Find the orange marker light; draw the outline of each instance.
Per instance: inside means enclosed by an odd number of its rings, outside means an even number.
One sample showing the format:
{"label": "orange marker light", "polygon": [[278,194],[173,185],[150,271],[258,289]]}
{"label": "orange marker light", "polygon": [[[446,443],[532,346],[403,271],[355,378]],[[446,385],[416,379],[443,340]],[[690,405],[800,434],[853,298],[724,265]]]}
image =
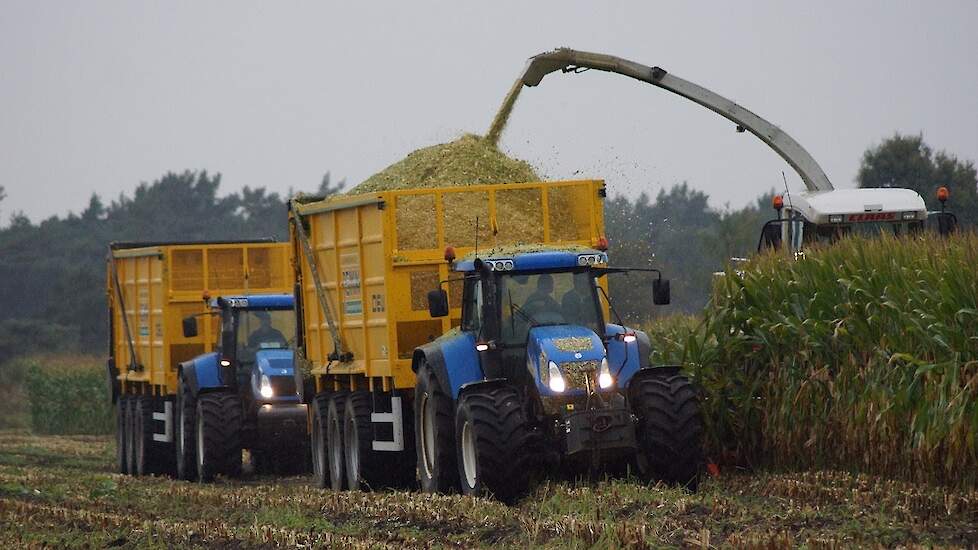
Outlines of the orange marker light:
{"label": "orange marker light", "polygon": [[606,251],[608,250],[609,244],[607,238],[604,236],[600,236],[597,241],[596,248],[597,250]]}
{"label": "orange marker light", "polygon": [[782,195],[775,195],[772,199],[772,207],[776,210],[780,211],[783,207],[783,199]]}
{"label": "orange marker light", "polygon": [[949,197],[949,191],[947,187],[942,186],[937,189],[937,197],[939,201],[943,203],[947,201]]}
{"label": "orange marker light", "polygon": [[447,246],[445,249],[444,256],[445,260],[450,263],[454,261],[456,257],[456,254],[453,246]]}

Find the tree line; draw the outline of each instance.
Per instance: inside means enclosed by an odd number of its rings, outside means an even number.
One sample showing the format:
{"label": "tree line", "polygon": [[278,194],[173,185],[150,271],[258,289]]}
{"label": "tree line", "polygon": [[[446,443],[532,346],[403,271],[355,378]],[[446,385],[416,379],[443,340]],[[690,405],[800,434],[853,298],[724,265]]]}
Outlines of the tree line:
{"label": "tree line", "polygon": [[[288,238],[286,223],[287,197],[261,188],[244,188],[239,192],[219,196],[221,175],[188,171],[166,174],[154,182],[138,184],[131,196],[123,194],[107,204],[94,193],[83,211],[34,223],[21,213],[13,214],[9,225],[0,230],[0,362],[16,355],[40,352],[73,351],[105,354],[107,338],[104,261],[109,241],[215,240],[271,237],[280,240]],[[762,224],[776,215],[771,207],[771,191],[740,210],[720,209],[709,206],[708,195],[682,182],[651,197],[645,193],[634,199],[618,195],[605,200],[606,230],[614,262],[635,267],[657,267],[672,281],[673,304],[662,309],[651,306],[651,274],[616,274],[609,285],[616,311],[629,323],[671,313],[698,313],[707,302],[715,272],[724,268],[731,257],[745,257],[755,251]],[[941,184],[951,189],[951,207],[966,228],[978,221],[978,179],[973,161],[962,161],[943,151],[935,153],[919,136],[896,135],[865,151],[856,182],[863,187],[907,187],[920,192],[932,210],[938,208],[934,192]],[[327,172],[315,194],[328,195],[341,191],[344,182],[334,183]]]}

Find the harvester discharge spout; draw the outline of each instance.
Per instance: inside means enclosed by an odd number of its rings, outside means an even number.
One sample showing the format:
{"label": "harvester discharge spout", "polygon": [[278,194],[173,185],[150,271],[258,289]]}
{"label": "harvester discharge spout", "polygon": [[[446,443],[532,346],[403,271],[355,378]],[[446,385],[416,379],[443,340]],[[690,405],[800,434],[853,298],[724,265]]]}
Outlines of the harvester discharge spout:
{"label": "harvester discharge spout", "polygon": [[[671,74],[659,67],[651,67],[622,58],[605,54],[579,51],[567,48],[560,48],[549,52],[542,53],[531,58],[517,82],[528,87],[536,87],[546,75],[559,70],[565,73],[576,73],[591,69],[620,74],[660,87],[696,103],[735,123],[738,132],[749,131],[760,139],[789,163],[799,175],[809,191],[823,191],[832,190],[833,186],[825,173],[812,156],[797,141],[773,124],[734,102],[698,85]],[[519,91],[519,86],[514,86],[503,103],[510,107],[499,112],[507,114]],[[494,121],[493,128],[501,126],[498,121]],[[490,134],[498,136],[498,132]]]}

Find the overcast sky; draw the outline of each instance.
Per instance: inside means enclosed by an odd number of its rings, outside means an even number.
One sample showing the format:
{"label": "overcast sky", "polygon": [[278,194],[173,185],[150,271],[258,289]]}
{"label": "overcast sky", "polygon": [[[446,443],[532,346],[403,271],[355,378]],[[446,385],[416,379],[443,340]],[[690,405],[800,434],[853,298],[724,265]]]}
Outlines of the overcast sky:
{"label": "overcast sky", "polygon": [[[779,125],[812,153],[837,187],[852,186],[862,151],[895,132],[922,133],[927,143],[966,159],[978,159],[978,2],[643,2],[199,2],[15,2],[1,0],[0,10],[0,183],[9,195],[0,205],[0,223],[7,225],[11,211],[23,211],[33,220],[83,209],[92,191],[109,200],[171,170],[202,169],[223,174],[223,193],[254,185],[285,193],[289,189],[314,190],[325,171],[355,184],[416,148],[453,139],[464,132],[485,132],[501,100],[529,56],[559,46],[610,53],[652,65],[710,88]],[[546,178],[606,178],[613,193],[655,192],[684,180],[709,194],[714,205],[740,207],[780,182],[783,169],[793,189],[801,189],[800,180],[781,159],[750,134],[736,134],[731,123],[668,92],[621,77],[593,71],[577,75],[549,75],[539,87],[524,90],[501,144],[509,154],[531,161]]]}

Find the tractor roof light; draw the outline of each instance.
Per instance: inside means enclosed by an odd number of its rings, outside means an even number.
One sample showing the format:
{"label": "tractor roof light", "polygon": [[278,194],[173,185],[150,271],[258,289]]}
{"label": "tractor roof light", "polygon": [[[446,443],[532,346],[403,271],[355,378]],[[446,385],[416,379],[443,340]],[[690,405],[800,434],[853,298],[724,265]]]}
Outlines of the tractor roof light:
{"label": "tractor roof light", "polygon": [[476,343],[475,348],[477,352],[484,352],[490,349],[490,344],[487,342],[483,341],[479,341],[477,342]]}
{"label": "tractor roof light", "polygon": [[917,217],[917,213],[913,211],[902,212],[902,219],[906,221],[907,220],[915,220]]}
{"label": "tractor roof light", "polygon": [[944,186],[940,186],[937,191],[937,197],[940,202],[944,203],[948,200],[949,196],[949,189]]}
{"label": "tractor roof light", "polygon": [[783,209],[784,205],[783,196],[781,195],[774,195],[772,199],[772,207],[779,212]]}
{"label": "tractor roof light", "polygon": [[835,214],[833,215],[829,215],[828,219],[830,224],[831,223],[842,223],[845,217],[841,214]]}

